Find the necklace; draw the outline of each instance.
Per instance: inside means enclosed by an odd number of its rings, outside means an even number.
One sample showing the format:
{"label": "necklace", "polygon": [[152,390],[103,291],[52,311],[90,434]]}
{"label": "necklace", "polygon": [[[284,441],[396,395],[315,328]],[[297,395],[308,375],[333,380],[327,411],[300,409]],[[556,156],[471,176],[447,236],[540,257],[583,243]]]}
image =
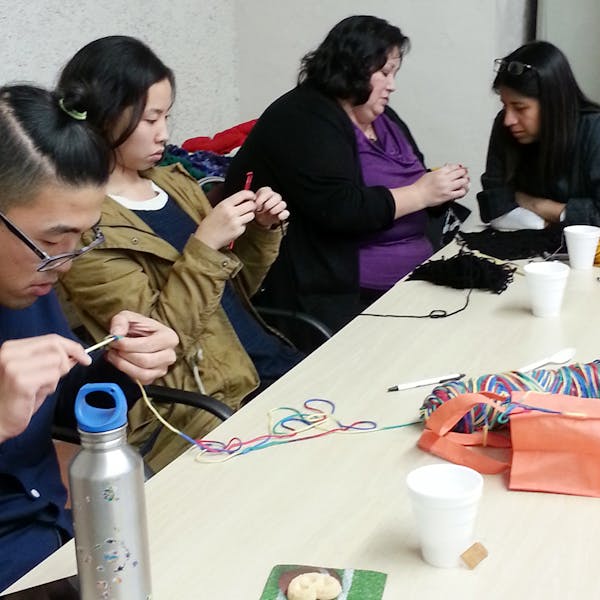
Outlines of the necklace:
{"label": "necklace", "polygon": [[377,135],[372,125],[370,125],[365,131],[364,133],[368,140],[373,141],[373,142],[378,140]]}

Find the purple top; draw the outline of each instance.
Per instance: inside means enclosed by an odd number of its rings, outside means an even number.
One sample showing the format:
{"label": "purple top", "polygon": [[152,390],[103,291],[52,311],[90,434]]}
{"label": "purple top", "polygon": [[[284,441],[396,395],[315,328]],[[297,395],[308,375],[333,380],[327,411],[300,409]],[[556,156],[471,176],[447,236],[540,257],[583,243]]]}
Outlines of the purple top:
{"label": "purple top", "polygon": [[[363,238],[359,246],[360,287],[370,289],[387,290],[419,264],[431,256],[434,250],[425,235],[427,215],[425,210],[420,210],[395,220],[392,227]],[[397,126],[383,113],[372,123],[378,139],[374,142],[367,139],[363,132],[355,125],[355,131],[359,158],[364,182],[366,186],[382,185],[389,188],[403,187],[412,184],[424,174],[426,170],[415,154],[411,145]]]}

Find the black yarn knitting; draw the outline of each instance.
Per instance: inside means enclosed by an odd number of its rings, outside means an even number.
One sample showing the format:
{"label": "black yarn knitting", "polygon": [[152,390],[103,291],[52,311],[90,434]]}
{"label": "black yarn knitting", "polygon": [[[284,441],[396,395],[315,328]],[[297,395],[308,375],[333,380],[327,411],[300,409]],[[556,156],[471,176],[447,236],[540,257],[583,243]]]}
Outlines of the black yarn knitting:
{"label": "black yarn knitting", "polygon": [[462,249],[458,254],[448,259],[444,259],[429,261],[417,267],[407,279],[412,280],[423,280],[439,285],[460,289],[470,288],[488,290],[498,294],[502,293],[512,281],[516,268],[506,264],[498,264],[488,259],[477,256]]}
{"label": "black yarn knitting", "polygon": [[500,259],[511,260],[530,258],[554,253],[560,249],[562,242],[562,227],[556,225],[540,230],[497,231],[491,228],[478,232],[469,233],[459,232],[458,236],[469,248]]}

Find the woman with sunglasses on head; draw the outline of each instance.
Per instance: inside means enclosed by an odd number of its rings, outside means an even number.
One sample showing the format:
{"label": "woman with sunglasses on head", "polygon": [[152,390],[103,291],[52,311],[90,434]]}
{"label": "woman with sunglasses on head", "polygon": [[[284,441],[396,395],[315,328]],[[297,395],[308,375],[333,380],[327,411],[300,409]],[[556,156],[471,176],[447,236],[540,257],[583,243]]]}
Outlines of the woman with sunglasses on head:
{"label": "woman with sunglasses on head", "polygon": [[587,98],[579,87],[565,55],[553,44],[543,41],[534,41],[524,45],[505,57],[495,61],[496,76],[492,87],[499,95],[503,106],[493,125],[488,152],[486,170],[481,179],[483,189],[477,196],[482,220],[499,230],[539,229],[556,224],[583,224],[600,225],[600,106]]}
{"label": "woman with sunglasses on head", "polygon": [[[168,386],[209,394],[236,409],[258,389],[262,389],[302,360],[303,354],[276,333],[268,329],[252,309],[248,298],[255,292],[277,254],[281,238],[280,224],[289,214],[281,196],[266,186],[255,191],[240,188],[213,208],[197,183],[179,164],[158,167],[168,136],[167,124],[175,93],[175,74],[142,41],[126,36],[108,36],[85,45],[67,64],[60,75],[58,87],[90,89],[93,96],[87,105],[78,106],[115,149],[116,160],[107,185],[108,194],[102,206],[102,229],[107,241],[96,253],[83,257],[61,281],[85,326],[96,339],[105,337],[110,309],[126,307],[155,318],[172,327],[179,335],[181,343],[179,357],[163,382]],[[145,406],[129,412],[130,442],[152,447],[144,456],[151,469],[158,470],[187,448],[187,442],[164,427],[156,438],[157,420]],[[220,422],[205,411],[180,405],[158,409],[171,424],[197,440]]]}

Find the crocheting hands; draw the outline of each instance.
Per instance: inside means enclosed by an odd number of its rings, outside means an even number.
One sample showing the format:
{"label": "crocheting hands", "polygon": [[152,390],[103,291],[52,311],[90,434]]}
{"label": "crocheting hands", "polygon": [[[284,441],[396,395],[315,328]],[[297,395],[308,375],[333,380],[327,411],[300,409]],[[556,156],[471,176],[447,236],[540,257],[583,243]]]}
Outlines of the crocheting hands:
{"label": "crocheting hands", "polygon": [[220,202],[201,222],[193,235],[212,249],[218,250],[230,244],[245,232],[247,224],[255,218],[256,204],[254,191],[244,190],[236,193]]}
{"label": "crocheting hands", "polygon": [[457,164],[449,164],[424,174],[414,185],[419,189],[425,207],[436,206],[445,202],[459,199],[465,196],[469,189],[470,181],[467,168]]}
{"label": "crocheting hands", "polygon": [[165,375],[168,369],[176,360],[175,348],[179,342],[179,338],[173,329],[154,319],[128,310],[123,310],[112,317],[110,325],[110,332],[120,337],[112,343],[105,355],[105,359],[134,380],[138,380],[143,384],[148,384]]}
{"label": "crocheting hands", "polygon": [[37,337],[6,341],[0,347],[0,443],[23,432],[48,395],[54,392],[61,377],[70,371],[76,363],[90,365],[91,359],[78,342],[54,334]]}
{"label": "crocheting hands", "polygon": [[281,195],[275,192],[269,187],[262,187],[257,191],[255,201],[257,207],[255,214],[256,223],[267,229],[284,221],[289,217],[289,212],[286,203],[282,200]]}

